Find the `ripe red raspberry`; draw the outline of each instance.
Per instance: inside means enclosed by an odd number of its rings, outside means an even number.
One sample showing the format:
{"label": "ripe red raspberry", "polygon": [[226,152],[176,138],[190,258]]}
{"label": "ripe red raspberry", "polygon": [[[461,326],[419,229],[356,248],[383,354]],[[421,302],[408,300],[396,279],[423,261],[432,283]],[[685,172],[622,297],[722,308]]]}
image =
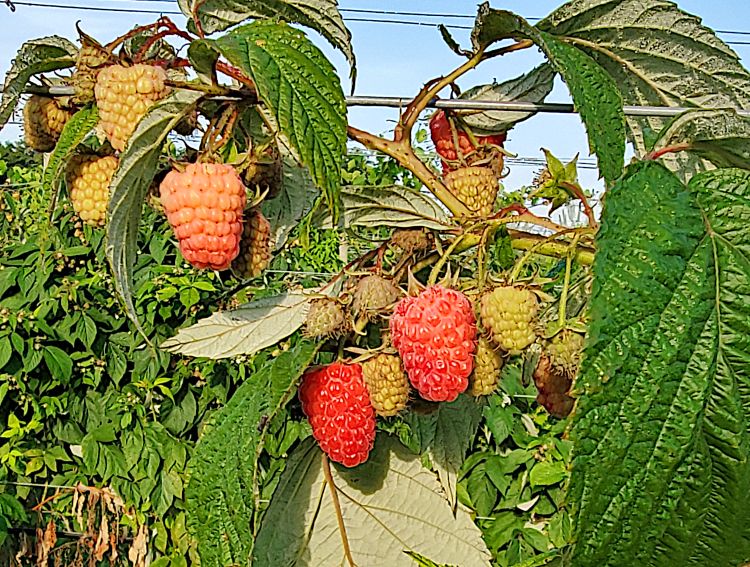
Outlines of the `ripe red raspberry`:
{"label": "ripe red raspberry", "polygon": [[175,170],[168,173],[160,185],[160,197],[168,219],[178,239],[180,250],[187,261],[197,268],[227,269],[239,252],[239,242],[242,231],[242,216],[246,201],[246,189],[234,168],[225,164],[189,164],[183,173]]}
{"label": "ripe red raspberry", "polygon": [[458,395],[466,390],[474,362],[473,357],[476,347],[476,321],[470,301],[460,292],[435,285],[426,289],[416,297],[407,297],[398,302],[390,322],[390,326],[393,344],[400,354],[411,383],[424,399],[432,401],[454,401]]}
{"label": "ripe red raspberry", "polygon": [[370,401],[360,365],[336,362],[327,366],[307,371],[303,377],[299,392],[299,396],[303,410],[311,424],[313,436],[330,459],[347,467],[353,467],[366,461],[374,444],[376,423],[375,411]]}
{"label": "ripe red raspberry", "polygon": [[100,117],[100,125],[114,149],[122,152],[140,120],[152,105],[167,95],[169,90],[165,83],[167,79],[166,71],[162,68],[149,65],[137,64],[130,67],[115,65],[102,68],[96,77],[95,95]]}
{"label": "ripe red raspberry", "polygon": [[433,115],[429,123],[431,137],[437,152],[444,159],[443,164],[444,172],[454,169],[453,164],[459,160],[459,150],[464,158],[477,150],[479,146],[502,146],[506,139],[506,133],[488,136],[474,136],[478,146],[473,144],[468,134],[460,128],[456,130],[458,145],[456,145],[450,123],[444,111],[440,110]]}

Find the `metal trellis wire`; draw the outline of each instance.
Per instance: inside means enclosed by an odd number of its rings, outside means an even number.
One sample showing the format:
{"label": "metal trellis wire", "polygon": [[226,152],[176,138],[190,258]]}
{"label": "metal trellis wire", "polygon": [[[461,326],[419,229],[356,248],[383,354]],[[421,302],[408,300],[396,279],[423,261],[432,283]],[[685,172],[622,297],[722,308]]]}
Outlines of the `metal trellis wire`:
{"label": "metal trellis wire", "polygon": [[[513,101],[514,102],[458,99],[434,99],[428,104],[429,108],[460,110],[567,114],[578,113],[572,103],[537,103]],[[719,110],[714,108],[650,106],[625,105],[623,109],[625,116],[658,117],[673,117],[690,110]],[[408,97],[366,96],[346,96],[346,106],[353,107],[405,108],[412,99]],[[48,87],[30,87],[27,91],[31,94],[45,94],[51,96],[70,96],[74,94],[73,88],[68,86],[52,86]],[[750,117],[750,109],[734,109],[741,116]],[[233,97],[217,97],[228,99]]]}

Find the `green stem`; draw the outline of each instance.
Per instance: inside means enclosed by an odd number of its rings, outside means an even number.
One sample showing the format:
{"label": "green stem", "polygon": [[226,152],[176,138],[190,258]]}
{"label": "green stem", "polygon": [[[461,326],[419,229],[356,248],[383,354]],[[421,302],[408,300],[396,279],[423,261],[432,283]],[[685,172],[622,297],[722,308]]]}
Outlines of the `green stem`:
{"label": "green stem", "polygon": [[566,267],[562,291],[560,299],[558,318],[559,319],[558,323],[560,328],[564,327],[566,319],[567,302],[572,270],[573,257],[580,235],[576,234],[570,246],[569,253],[566,259]]}
{"label": "green stem", "polygon": [[436,264],[430,274],[428,281],[428,285],[434,285],[440,272],[447,262],[452,254],[463,240],[466,234],[465,233],[456,237],[437,263]]}

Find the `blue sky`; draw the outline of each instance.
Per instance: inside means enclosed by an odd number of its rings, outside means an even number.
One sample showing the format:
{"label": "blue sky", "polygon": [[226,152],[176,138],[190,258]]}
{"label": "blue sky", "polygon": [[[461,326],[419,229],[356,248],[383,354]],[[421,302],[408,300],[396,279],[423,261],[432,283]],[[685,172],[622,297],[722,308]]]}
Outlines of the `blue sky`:
{"label": "blue sky", "polygon": [[[426,18],[345,13],[358,61],[357,95],[412,96],[425,81],[450,70],[462,61],[443,44],[436,27],[353,22],[353,18],[394,19],[439,23],[440,18]],[[75,38],[75,21],[81,20],[81,26],[88,33],[106,42],[137,24],[151,23],[158,15],[85,11],[19,6],[13,14],[0,1],[0,72],[4,75],[17,47],[27,39],[55,34]],[[514,129],[509,136],[508,149],[521,156],[541,157],[540,146],[550,148],[556,155],[565,158],[580,152],[583,158],[588,158],[588,146],[582,125],[576,115],[538,115]],[[680,7],[703,18],[706,25],[715,29],[750,31],[750,4],[745,0],[725,0],[710,2],[695,0],[680,0]],[[477,2],[462,0],[340,0],[340,8],[474,15]],[[543,59],[534,48],[485,63],[458,82],[464,89],[477,84],[504,80],[521,74]],[[177,7],[175,1],[139,0],[37,0],[44,3],[84,6],[174,11]],[[382,132],[391,128],[398,114],[395,109],[351,108],[349,115],[350,124],[375,132]],[[493,7],[511,10],[527,18],[543,17],[562,2],[545,0],[505,0],[492,2]],[[344,58],[313,33],[313,38],[333,60],[347,88],[348,71]],[[529,182],[534,174],[535,168],[516,166],[505,184],[510,187]],[[568,101],[566,87],[559,82],[548,101]],[[582,182],[591,187],[598,185],[596,171],[582,170]],[[0,140],[15,139],[21,135],[19,127],[9,126],[0,135]],[[750,58],[750,45],[732,45],[746,63]],[[720,35],[726,41],[750,42],[750,35]],[[453,29],[454,37],[464,44],[468,43],[468,30]],[[471,19],[445,18],[444,23],[465,26],[472,24]],[[179,16],[173,16],[178,25],[184,20]]]}

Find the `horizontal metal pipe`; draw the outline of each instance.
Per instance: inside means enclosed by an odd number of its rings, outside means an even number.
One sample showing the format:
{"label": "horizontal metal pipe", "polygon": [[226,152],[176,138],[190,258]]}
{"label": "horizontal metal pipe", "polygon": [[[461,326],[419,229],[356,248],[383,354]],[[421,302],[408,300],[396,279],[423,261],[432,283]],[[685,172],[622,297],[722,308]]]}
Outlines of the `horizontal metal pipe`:
{"label": "horizontal metal pipe", "polygon": [[[509,102],[455,99],[436,99],[429,102],[428,107],[458,110],[464,110],[555,113],[570,114],[576,112],[573,104],[567,103],[549,103]],[[356,96],[346,97],[346,105],[352,107],[379,107],[402,108],[407,106],[412,99],[404,97]],[[624,114],[630,116],[672,117],[692,109],[685,107],[640,106],[623,106]],[[73,94],[73,88],[68,86],[52,86],[48,87],[28,87],[27,92],[31,94],[47,94],[53,96],[68,96]],[[750,109],[735,110],[741,116],[750,117]],[[229,99],[233,97],[222,97]]]}
{"label": "horizontal metal pipe", "polygon": [[[546,103],[510,102],[454,99],[437,99],[430,102],[428,106],[434,108],[443,108],[457,110],[485,110],[515,112],[570,113],[576,113],[573,103]],[[347,106],[386,107],[402,108],[409,104],[411,99],[404,97],[388,97],[352,96],[347,98]],[[647,106],[623,106],[625,115],[638,116],[672,117],[695,108],[679,107]],[[739,115],[750,116],[750,110],[736,110]]]}

